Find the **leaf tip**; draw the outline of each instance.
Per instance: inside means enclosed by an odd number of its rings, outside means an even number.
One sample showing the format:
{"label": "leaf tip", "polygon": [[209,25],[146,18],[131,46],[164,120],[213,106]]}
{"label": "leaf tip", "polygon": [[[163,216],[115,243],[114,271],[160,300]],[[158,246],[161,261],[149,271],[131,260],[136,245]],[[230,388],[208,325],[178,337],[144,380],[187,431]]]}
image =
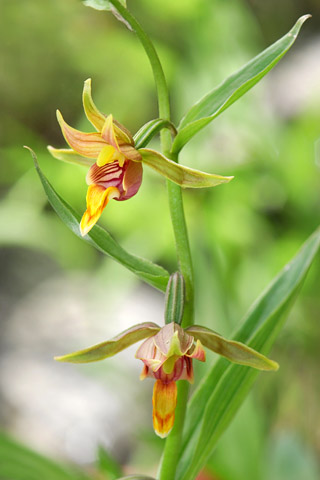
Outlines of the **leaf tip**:
{"label": "leaf tip", "polygon": [[37,157],[34,151],[28,146],[24,145],[23,148],[27,149],[30,153],[32,157],[35,164],[35,167],[38,168],[38,164]]}
{"label": "leaf tip", "polygon": [[299,32],[302,26],[305,22],[308,19],[312,17],[312,15],[310,14],[306,14],[302,16],[297,20],[297,21],[289,33],[289,35],[294,37],[296,39]]}

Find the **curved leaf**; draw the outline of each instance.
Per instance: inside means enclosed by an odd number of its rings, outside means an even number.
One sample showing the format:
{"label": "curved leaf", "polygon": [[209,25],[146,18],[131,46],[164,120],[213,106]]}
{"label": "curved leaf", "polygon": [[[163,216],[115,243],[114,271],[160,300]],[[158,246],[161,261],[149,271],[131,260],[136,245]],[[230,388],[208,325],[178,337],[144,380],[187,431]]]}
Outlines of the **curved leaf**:
{"label": "curved leaf", "polygon": [[[188,405],[187,418],[180,460],[178,465],[177,480],[193,480],[198,472],[206,462],[221,435],[228,425],[248,393],[259,372],[249,368],[231,364],[224,359],[219,359],[198,387]],[[250,347],[267,354],[275,340],[284,323],[286,316],[296,297],[302,285],[308,271],[320,247],[320,229],[318,229],[306,242],[294,258],[280,273],[249,311],[242,326],[234,336],[234,340],[248,343]]]}
{"label": "curved leaf", "polygon": [[183,147],[192,137],[249,90],[257,83],[272,69],[291,47],[296,39],[302,25],[310,15],[305,15],[300,17],[292,29],[284,36],[250,61],[238,71],[229,77],[221,84],[205,96],[192,107],[182,119],[178,128],[178,133],[173,143],[172,152],[176,153],[180,151]]}
{"label": "curved leaf", "polygon": [[63,362],[76,363],[89,363],[102,360],[113,356],[137,342],[156,334],[160,329],[159,325],[149,322],[145,322],[131,327],[110,340],[85,349],[61,356],[54,357],[55,360]]}
{"label": "curved leaf", "polygon": [[235,177],[231,176],[223,176],[214,174],[210,174],[186,167],[168,159],[158,152],[150,149],[140,149],[139,151],[142,157],[142,162],[150,167],[168,179],[184,188],[203,188],[216,186],[230,181]]}
{"label": "curved leaf", "polygon": [[81,236],[79,225],[81,218],[72,208],[54,189],[41,170],[34,152],[28,147],[26,147],[30,152],[34,160],[35,166],[48,200],[60,218],[78,237],[92,245],[100,251],[109,256],[130,270],[146,282],[162,291],[166,291],[166,286],[169,278],[169,274],[164,268],[149,261],[133,255],[129,253],[114,240],[109,233],[98,225],[94,226],[90,232],[84,237]]}
{"label": "curved leaf", "polygon": [[0,476],[1,480],[51,480],[92,480],[92,478],[83,473],[79,470],[66,465],[61,464],[46,457],[15,441],[4,433],[0,433]]}

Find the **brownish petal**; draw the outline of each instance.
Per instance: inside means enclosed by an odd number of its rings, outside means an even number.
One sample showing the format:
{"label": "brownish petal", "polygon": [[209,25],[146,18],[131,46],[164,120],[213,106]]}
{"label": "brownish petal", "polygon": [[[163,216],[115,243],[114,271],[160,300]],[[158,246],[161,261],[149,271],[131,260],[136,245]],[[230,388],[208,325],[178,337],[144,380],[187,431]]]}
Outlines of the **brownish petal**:
{"label": "brownish petal", "polygon": [[126,144],[120,144],[119,148],[120,148],[121,153],[128,159],[133,161],[138,162],[142,160],[142,157],[138,150],[135,149],[132,145]]}
{"label": "brownish petal", "polygon": [[174,322],[168,324],[160,330],[158,334],[154,337],[154,341],[157,347],[165,356],[174,355],[182,356],[189,350],[193,343],[193,337],[187,334],[181,326]]}
{"label": "brownish petal", "polygon": [[85,133],[77,130],[68,125],[64,120],[60,112],[57,110],[57,118],[66,141],[72,149],[81,155],[90,158],[96,158],[99,156],[100,152],[106,143],[103,139],[99,133]]}
{"label": "brownish petal", "polygon": [[187,357],[194,358],[200,361],[205,362],[206,360],[206,355],[201,343],[198,339],[195,346],[194,344],[186,354]]}
{"label": "brownish petal", "polygon": [[135,195],[138,191],[140,187],[142,182],[143,168],[141,163],[134,162],[128,161],[125,171],[122,184],[123,186],[123,192],[119,200],[125,200],[130,198]]}

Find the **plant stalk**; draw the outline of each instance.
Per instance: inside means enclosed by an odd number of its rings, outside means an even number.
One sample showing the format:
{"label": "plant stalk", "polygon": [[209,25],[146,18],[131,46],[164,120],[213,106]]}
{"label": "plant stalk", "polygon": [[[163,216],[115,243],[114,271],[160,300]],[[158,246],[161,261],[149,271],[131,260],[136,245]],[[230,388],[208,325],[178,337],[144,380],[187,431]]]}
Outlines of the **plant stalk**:
{"label": "plant stalk", "polygon": [[[186,327],[193,324],[194,310],[194,286],[192,261],[185,218],[181,188],[168,180],[167,186],[169,205],[175,240],[179,269],[185,279],[185,306],[182,326]],[[168,88],[163,69],[159,58],[154,46],[149,37],[135,18],[118,0],[109,0],[119,13],[128,23],[137,35],[149,59],[153,72],[157,93],[159,113],[159,118],[170,121],[170,105]],[[185,381],[178,383],[178,398],[174,426],[166,441],[158,476],[158,480],[174,480],[178,460],[180,453],[183,428],[189,389],[189,384]],[[171,153],[172,139],[170,130],[164,129],[160,133],[162,153],[173,161],[178,162],[178,155]]]}

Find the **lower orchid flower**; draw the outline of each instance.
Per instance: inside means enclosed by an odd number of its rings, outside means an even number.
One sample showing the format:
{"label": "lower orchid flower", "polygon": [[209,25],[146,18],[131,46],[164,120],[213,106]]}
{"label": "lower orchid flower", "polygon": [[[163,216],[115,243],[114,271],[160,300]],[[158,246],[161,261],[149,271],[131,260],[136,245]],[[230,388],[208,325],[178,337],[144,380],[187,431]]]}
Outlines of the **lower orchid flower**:
{"label": "lower orchid flower", "polygon": [[81,236],[86,235],[98,220],[110,199],[114,199],[120,201],[129,199],[137,193],[142,181],[142,163],[146,164],[167,178],[183,187],[196,188],[209,187],[228,182],[233,178],[203,172],[179,165],[153,150],[144,148],[135,149],[135,142],[130,132],[122,125],[113,119],[112,115],[107,116],[99,111],[92,100],[91,91],[91,78],[85,81],[83,93],[83,104],[85,113],[88,119],[97,131],[90,133],[78,131],[67,124],[58,109],[57,117],[63,134],[71,149],[57,149],[49,146],[48,150],[56,158],[60,160],[90,167],[86,180],[88,185],[87,200],[87,207],[80,224]]}
{"label": "lower orchid flower", "polygon": [[163,438],[168,435],[174,424],[175,411],[177,399],[177,391],[176,382],[183,379],[193,383],[193,358],[205,362],[205,347],[223,356],[232,362],[262,370],[278,370],[278,364],[251,348],[239,342],[228,340],[211,330],[201,326],[192,326],[184,329],[178,324],[173,322],[161,327],[153,323],[144,323],[133,326],[113,339],[80,351],[54,358],[58,361],[76,363],[87,363],[102,360],[118,353],[136,342],[146,339],[138,349],[135,356],[144,362],[144,366],[140,378],[152,377],[156,380],[153,391],[153,424],[155,432]]}

